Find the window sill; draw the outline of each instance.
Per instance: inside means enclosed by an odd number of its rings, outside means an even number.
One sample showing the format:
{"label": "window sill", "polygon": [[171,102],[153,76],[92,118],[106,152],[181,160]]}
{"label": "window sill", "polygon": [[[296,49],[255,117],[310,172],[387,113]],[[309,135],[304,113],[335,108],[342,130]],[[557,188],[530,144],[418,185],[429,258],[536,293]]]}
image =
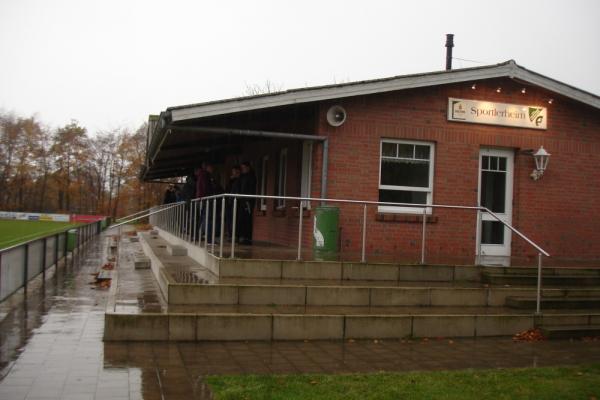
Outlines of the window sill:
{"label": "window sill", "polygon": [[[375,216],[375,220],[379,222],[385,222],[408,223],[423,223],[423,215],[404,214],[388,213],[384,213],[378,212]],[[428,215],[427,218],[426,223],[438,223],[438,216]]]}
{"label": "window sill", "polygon": [[266,210],[255,210],[255,211],[254,215],[258,217],[262,217],[267,215],[267,214]]}

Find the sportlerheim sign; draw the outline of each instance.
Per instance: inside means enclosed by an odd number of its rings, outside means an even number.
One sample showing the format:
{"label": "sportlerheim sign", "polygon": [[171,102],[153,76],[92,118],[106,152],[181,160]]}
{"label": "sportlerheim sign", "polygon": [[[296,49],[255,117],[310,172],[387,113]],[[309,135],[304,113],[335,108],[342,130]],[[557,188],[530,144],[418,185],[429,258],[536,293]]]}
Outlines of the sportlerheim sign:
{"label": "sportlerheim sign", "polygon": [[547,125],[547,109],[544,107],[488,102],[484,101],[449,98],[448,103],[448,120],[452,121],[517,127],[535,129],[546,129]]}

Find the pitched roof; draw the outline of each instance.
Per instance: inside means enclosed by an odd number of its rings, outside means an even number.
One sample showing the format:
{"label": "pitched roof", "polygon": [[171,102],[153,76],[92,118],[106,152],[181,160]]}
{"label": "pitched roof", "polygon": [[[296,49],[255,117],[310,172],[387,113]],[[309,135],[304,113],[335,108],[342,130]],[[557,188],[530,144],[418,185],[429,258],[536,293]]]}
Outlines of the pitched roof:
{"label": "pitched roof", "polygon": [[274,93],[243,97],[172,107],[167,109],[173,122],[206,117],[294,104],[304,103],[408,89],[496,78],[507,77],[532,84],[596,108],[600,110],[600,97],[593,94],[519,66],[513,59],[505,62],[493,65],[397,76],[386,78],[304,88],[295,89]]}

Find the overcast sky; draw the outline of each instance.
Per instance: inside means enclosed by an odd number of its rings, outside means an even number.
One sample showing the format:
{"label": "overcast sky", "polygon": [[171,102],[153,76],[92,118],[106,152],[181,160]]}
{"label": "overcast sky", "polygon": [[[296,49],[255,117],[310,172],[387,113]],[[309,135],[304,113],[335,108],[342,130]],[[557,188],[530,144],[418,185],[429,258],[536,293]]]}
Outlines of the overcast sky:
{"label": "overcast sky", "polygon": [[8,0],[0,0],[0,109],[27,116],[37,113],[41,120],[55,127],[76,119],[92,133],[124,126],[134,129],[151,115],[168,107],[243,95],[247,85],[262,84],[267,80],[286,89],[352,80],[359,80],[444,69],[445,60],[445,33],[455,33],[454,56],[479,62],[454,61],[454,67],[469,67],[514,59],[522,66],[596,94],[600,94],[600,0],[547,1],[415,1],[280,1],[248,1]]}

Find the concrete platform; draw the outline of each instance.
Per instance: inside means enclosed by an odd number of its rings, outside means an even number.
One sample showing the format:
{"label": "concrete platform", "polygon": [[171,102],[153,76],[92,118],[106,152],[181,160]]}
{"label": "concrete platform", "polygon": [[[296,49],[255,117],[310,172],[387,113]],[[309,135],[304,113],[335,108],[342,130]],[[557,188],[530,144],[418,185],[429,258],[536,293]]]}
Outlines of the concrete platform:
{"label": "concrete platform", "polygon": [[587,337],[600,337],[600,325],[575,325],[571,326],[543,326],[541,330],[543,331],[544,336],[550,339],[569,339]]}
{"label": "concrete platform", "polygon": [[[589,297],[576,296],[572,297],[545,297],[541,299],[541,306],[545,309],[549,308],[552,309],[600,309],[600,297]],[[508,296],[506,299],[506,303],[507,307],[519,309],[534,309],[536,306],[536,298],[532,297],[516,297]]]}
{"label": "concrete platform", "polygon": [[[105,319],[105,340],[207,341],[220,340],[312,340],[371,339],[417,337],[475,337],[509,335],[537,326],[548,325],[591,325],[600,323],[600,310],[579,310],[575,311],[545,310],[543,315],[535,316],[528,310],[516,310],[505,307],[507,297],[522,297],[536,294],[531,288],[499,287],[478,282],[481,270],[475,267],[380,264],[301,262],[270,260],[219,260],[207,267],[197,262],[197,255],[203,252],[204,260],[216,260],[202,248],[187,248],[189,256],[172,256],[168,250],[169,242],[161,235],[140,234],[140,243],[122,243],[119,249],[119,263]],[[600,295],[600,288],[572,289],[544,289],[544,296],[554,298]],[[151,270],[135,271],[132,258],[126,263],[127,256],[135,253],[141,246],[150,260]],[[131,279],[144,284],[144,295],[133,296]],[[214,270],[225,273],[225,278],[215,274]],[[151,304],[143,303],[146,297]]]}

